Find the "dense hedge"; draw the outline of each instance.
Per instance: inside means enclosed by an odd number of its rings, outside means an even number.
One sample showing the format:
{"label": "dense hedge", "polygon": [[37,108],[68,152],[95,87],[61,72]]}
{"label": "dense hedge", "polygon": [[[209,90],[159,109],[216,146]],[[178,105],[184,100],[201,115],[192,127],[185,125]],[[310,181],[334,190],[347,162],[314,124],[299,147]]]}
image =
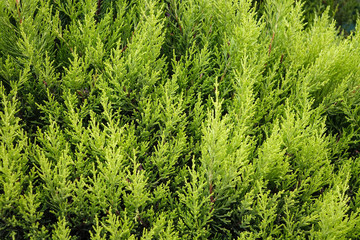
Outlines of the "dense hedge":
{"label": "dense hedge", "polygon": [[360,235],[359,151],[360,145],[360,35],[357,31],[346,37],[339,34],[327,11],[321,16],[316,17],[312,25],[304,27],[302,3],[290,0],[268,0],[260,17],[253,8],[252,1],[204,0],[168,1],[144,0],[133,1],[119,0],[0,0],[0,139],[0,239],[324,239],[358,239]]}

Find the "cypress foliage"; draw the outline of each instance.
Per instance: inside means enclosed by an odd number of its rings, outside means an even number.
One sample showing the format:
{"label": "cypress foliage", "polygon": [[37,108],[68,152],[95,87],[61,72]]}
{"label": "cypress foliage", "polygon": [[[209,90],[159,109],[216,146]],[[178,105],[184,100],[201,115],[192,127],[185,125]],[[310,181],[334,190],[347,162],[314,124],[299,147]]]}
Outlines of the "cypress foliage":
{"label": "cypress foliage", "polygon": [[60,1],[0,0],[0,234],[1,239],[344,239],[359,239],[360,180],[359,146],[360,140],[360,46],[359,27],[347,37],[337,30],[328,10],[305,24],[304,2],[288,0],[265,0],[259,9],[250,0],[230,1],[189,0],[185,1],[141,0],[137,1],[111,0]]}

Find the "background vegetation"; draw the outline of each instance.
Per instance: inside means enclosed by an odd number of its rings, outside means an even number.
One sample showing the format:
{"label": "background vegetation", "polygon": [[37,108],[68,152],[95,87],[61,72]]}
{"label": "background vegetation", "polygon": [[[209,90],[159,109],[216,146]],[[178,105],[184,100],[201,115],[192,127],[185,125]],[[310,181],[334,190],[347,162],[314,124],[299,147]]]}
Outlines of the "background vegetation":
{"label": "background vegetation", "polygon": [[174,1],[77,0],[0,0],[0,221],[0,239],[351,239],[359,239],[360,179],[359,143],[360,111],[360,37],[358,29],[346,36],[338,32],[331,8],[309,18],[309,3],[289,0],[270,0],[255,9],[253,1],[203,0]]}
{"label": "background vegetation", "polygon": [[[355,29],[356,20],[358,16],[360,8],[360,0],[306,0],[301,2],[303,2],[303,10],[304,22],[308,24],[308,25],[312,24],[316,16],[323,14],[326,9],[329,8],[329,16],[335,19],[337,28],[338,28],[346,34],[348,34]],[[265,0],[254,0],[253,5],[257,10],[258,16],[264,13]]]}

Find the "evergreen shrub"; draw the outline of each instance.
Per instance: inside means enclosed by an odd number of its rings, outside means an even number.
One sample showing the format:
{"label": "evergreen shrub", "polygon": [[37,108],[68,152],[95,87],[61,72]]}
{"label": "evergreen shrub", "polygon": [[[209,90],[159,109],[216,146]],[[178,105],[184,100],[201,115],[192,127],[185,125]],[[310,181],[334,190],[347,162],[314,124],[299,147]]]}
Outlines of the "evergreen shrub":
{"label": "evergreen shrub", "polygon": [[360,239],[360,159],[360,40],[359,27],[349,36],[340,35],[327,11],[315,17],[313,23],[305,26],[302,2],[290,0],[268,0],[260,17],[250,0],[229,1],[225,0],[140,0],[136,1],[118,0],[0,0],[0,239]]}

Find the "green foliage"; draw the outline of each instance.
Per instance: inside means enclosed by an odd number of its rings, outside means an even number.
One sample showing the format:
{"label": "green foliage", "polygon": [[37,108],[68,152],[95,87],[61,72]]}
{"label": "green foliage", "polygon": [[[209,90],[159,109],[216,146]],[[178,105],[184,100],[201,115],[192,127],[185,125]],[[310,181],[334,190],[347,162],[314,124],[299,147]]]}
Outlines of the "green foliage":
{"label": "green foliage", "polygon": [[300,239],[358,239],[360,230],[360,164],[359,160],[360,132],[360,42],[359,27],[349,35],[339,34],[332,16],[337,13],[334,1],[326,1],[332,6],[326,10],[321,3],[318,14],[311,15],[309,2],[269,0],[255,6],[252,0],[228,1],[191,0],[187,1],[163,0],[142,0],[136,1],[114,0],[58,1],[0,0],[0,239]]}

